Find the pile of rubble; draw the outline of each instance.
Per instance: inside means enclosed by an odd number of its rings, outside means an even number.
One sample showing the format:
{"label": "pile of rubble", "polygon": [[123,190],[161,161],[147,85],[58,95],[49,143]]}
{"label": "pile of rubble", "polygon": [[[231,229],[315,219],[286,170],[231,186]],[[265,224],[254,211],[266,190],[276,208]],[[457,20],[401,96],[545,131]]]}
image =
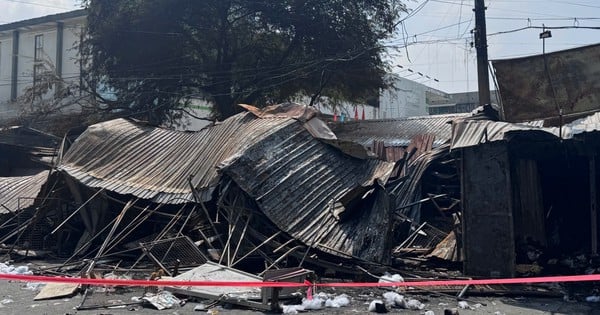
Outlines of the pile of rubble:
{"label": "pile of rubble", "polygon": [[[386,134],[386,122],[352,122],[344,124],[327,124],[315,109],[295,104],[284,104],[260,109],[243,104],[246,111],[198,132],[178,132],[123,119],[107,121],[68,135],[61,139],[29,130],[16,136],[33,138],[31,148],[2,140],[15,138],[12,128],[6,138],[0,133],[0,151],[10,158],[0,176],[0,253],[8,259],[50,259],[59,263],[38,273],[92,278],[127,277],[143,279],[191,279],[257,281],[291,279],[301,282],[306,277],[332,277],[356,280],[378,279],[386,272],[401,274],[406,281],[461,277],[463,218],[461,211],[461,175],[453,147],[450,121],[466,115],[446,115],[392,122],[401,132]],[[149,303],[158,308],[183,303],[173,294],[261,309],[279,308],[279,298],[292,297],[295,293],[276,290],[208,291],[191,288],[170,288],[162,293],[140,288],[131,292],[137,300],[119,300],[118,305]],[[419,303],[395,296],[390,304],[389,297],[373,303],[374,310],[392,306],[410,308]],[[469,287],[433,288],[436,294],[457,294],[460,299]],[[343,297],[319,296],[322,306],[347,304]],[[93,297],[117,288],[88,288],[82,291],[93,301]],[[312,308],[309,304],[287,304],[289,312]],[[83,288],[71,286],[50,289],[70,294]],[[86,307],[107,306],[108,302],[88,302]],[[475,292],[490,292],[498,289],[478,288]],[[525,256],[536,251],[525,249]]]}

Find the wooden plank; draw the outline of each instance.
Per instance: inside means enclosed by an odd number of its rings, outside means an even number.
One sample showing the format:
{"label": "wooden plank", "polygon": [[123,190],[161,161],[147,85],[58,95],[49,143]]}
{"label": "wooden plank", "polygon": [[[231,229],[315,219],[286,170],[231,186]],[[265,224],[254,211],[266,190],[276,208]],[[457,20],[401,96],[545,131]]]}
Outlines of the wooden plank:
{"label": "wooden plank", "polygon": [[59,298],[71,296],[75,294],[79,288],[79,284],[63,283],[47,283],[41,290],[34,298],[34,300],[41,300]]}

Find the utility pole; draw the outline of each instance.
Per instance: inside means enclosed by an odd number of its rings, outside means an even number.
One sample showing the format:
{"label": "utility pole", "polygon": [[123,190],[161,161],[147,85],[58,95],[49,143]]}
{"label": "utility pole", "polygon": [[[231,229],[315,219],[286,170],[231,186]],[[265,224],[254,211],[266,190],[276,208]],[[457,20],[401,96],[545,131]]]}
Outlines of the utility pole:
{"label": "utility pole", "polygon": [[478,89],[480,106],[488,104],[491,104],[489,82],[488,63],[487,44],[486,31],[485,12],[486,8],[483,0],[475,0],[475,6],[474,10],[475,14],[475,46],[477,54]]}

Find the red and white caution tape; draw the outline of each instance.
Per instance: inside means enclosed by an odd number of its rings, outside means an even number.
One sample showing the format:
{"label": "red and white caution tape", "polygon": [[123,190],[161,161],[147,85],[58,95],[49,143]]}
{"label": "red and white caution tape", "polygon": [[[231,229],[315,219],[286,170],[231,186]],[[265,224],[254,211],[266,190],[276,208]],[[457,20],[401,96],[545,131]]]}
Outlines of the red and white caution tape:
{"label": "red and white caution tape", "polygon": [[515,284],[548,283],[600,281],[600,274],[567,276],[534,277],[520,278],[483,279],[467,280],[437,280],[381,283],[369,282],[313,283],[306,281],[304,283],[290,282],[254,282],[232,281],[211,281],[149,280],[109,279],[99,279],[43,276],[15,274],[0,274],[0,280],[12,280],[29,282],[56,283],[69,283],[108,286],[183,286],[188,287],[192,286],[231,287],[307,287],[315,286],[320,287],[410,287],[445,286],[484,285]]}

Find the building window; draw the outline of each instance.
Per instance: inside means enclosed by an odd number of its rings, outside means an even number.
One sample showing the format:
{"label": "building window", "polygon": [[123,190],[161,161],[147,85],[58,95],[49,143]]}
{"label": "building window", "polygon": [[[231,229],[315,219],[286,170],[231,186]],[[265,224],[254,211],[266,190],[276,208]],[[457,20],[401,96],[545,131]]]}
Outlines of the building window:
{"label": "building window", "polygon": [[34,46],[34,55],[33,78],[33,82],[34,86],[38,85],[41,79],[43,73],[45,69],[43,62],[43,53],[44,55],[43,46],[44,42],[43,41],[43,34],[35,35]]}
{"label": "building window", "polygon": [[43,34],[41,34],[35,36],[35,42],[34,61],[42,61],[43,51],[43,43],[44,45],[43,38]]}

